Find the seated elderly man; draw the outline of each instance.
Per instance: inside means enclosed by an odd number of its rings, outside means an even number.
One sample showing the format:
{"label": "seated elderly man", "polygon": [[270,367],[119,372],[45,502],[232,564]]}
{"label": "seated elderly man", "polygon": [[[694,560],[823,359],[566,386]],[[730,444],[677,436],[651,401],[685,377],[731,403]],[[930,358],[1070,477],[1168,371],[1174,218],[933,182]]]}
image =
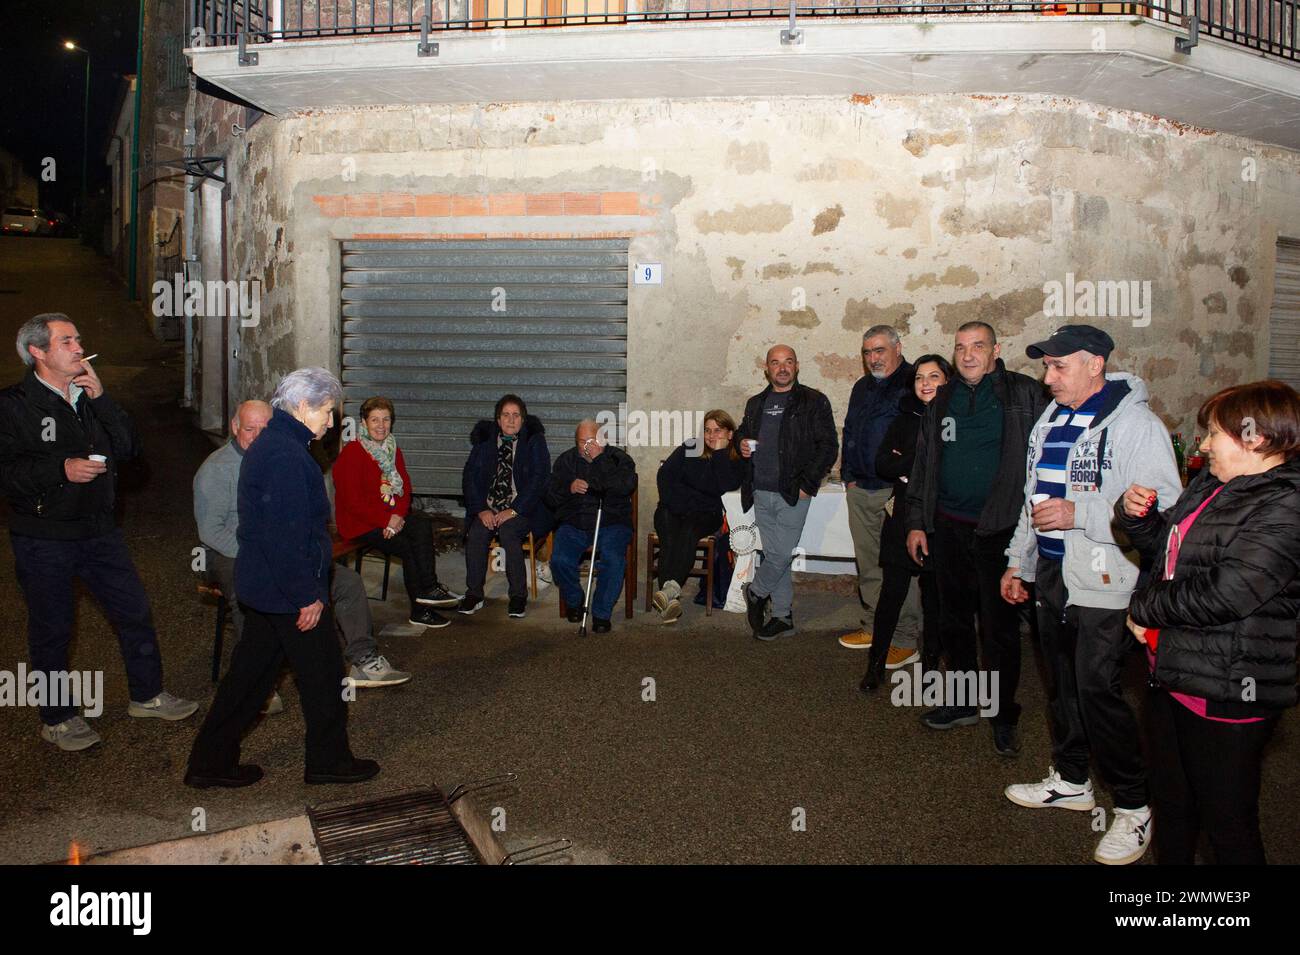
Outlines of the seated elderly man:
{"label": "seated elderly man", "polygon": [[[242,636],[243,617],[235,594],[234,567],[238,549],[237,533],[238,521],[237,491],[241,466],[245,452],[267,425],[272,415],[272,407],[264,401],[247,401],[240,405],[231,423],[231,439],[206,459],[194,478],[194,511],[200,539],[208,550],[208,570],[227,598],[237,638]],[[344,637],[346,658],[350,664],[349,682],[361,687],[394,686],[407,682],[411,675],[393,668],[379,652],[372,630],[372,620],[363,583],[358,573],[335,563],[330,588],[330,597],[337,625]],[[270,701],[267,712],[279,712],[283,706],[276,695]]]}
{"label": "seated elderly man", "polygon": [[625,451],[602,444],[597,423],[587,418],[576,427],[574,447],[567,449],[554,463],[545,498],[557,521],[550,570],[567,606],[570,623],[582,620],[584,593],[578,574],[582,554],[593,542],[598,508],[603,504],[599,539],[593,559],[598,559],[596,585],[590,609],[595,633],[610,632],[613,608],[621,592],[626,560],[626,549],[632,535],[632,495],[638,485],[635,464]]}

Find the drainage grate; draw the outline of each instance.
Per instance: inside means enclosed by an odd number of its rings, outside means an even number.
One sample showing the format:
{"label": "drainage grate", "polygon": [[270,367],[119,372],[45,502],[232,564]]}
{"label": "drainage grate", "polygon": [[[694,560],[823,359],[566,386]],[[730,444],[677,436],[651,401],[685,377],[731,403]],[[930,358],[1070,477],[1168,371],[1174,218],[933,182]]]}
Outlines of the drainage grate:
{"label": "drainage grate", "polygon": [[360,802],[309,808],[308,814],[323,864],[330,865],[352,864],[479,864],[484,861],[452,811],[445,796],[437,788],[421,788],[391,794]]}

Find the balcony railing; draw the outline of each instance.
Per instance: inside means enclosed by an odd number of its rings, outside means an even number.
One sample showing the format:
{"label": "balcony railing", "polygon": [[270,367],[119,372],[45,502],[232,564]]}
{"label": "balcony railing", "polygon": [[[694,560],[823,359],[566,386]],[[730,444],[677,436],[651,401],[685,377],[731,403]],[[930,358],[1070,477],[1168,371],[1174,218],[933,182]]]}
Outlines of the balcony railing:
{"label": "balcony railing", "polygon": [[[192,46],[220,46],[290,40],[317,39],[460,30],[768,18],[790,18],[791,6],[758,5],[751,0],[190,0],[188,32]],[[958,15],[1024,14],[1117,16],[1132,15],[1194,29],[1201,34],[1287,60],[1300,63],[1300,0],[1147,0],[1137,3],[1058,2],[954,2],[950,0],[915,0],[909,3],[826,0],[794,7],[797,18],[880,17],[939,14]]]}

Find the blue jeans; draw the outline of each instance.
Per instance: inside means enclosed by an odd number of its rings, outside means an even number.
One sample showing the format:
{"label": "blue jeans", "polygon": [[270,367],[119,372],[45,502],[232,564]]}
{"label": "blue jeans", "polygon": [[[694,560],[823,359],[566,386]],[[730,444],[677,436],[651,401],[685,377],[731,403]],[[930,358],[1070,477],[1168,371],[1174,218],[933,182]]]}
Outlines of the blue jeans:
{"label": "blue jeans", "polygon": [[[596,574],[591,610],[592,617],[606,620],[611,619],[613,608],[621,592],[626,562],[626,549],[632,535],[631,527],[624,525],[601,525],[597,557]],[[579,565],[583,553],[592,543],[592,533],[567,524],[556,527],[550,564],[552,575],[566,603],[571,607],[583,606],[585,592],[585,577],[580,578]]]}
{"label": "blue jeans", "polygon": [[[148,702],[162,690],[162,663],[157,639],[149,602],[120,530],[116,529],[105,535],[81,540],[49,540],[11,534],[18,582],[24,593],[28,611],[28,641],[31,671],[67,671],[76,600],[73,579],[79,577],[101,606],[118,637],[120,650],[126,668],[131,701]],[[46,725],[55,725],[79,714],[75,706],[40,707],[40,717]]]}

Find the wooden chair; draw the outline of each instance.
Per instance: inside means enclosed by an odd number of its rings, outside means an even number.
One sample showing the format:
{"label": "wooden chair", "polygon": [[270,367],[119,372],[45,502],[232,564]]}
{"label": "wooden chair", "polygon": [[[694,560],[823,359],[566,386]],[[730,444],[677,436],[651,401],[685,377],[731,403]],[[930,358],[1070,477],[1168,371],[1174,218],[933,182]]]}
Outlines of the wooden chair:
{"label": "wooden chair", "polygon": [[[693,566],[687,577],[704,580],[706,615],[711,615],[713,607],[713,595],[714,577],[713,573],[716,536],[710,535],[697,541],[696,556],[704,561],[703,567]],[[648,532],[647,539],[646,593],[645,608],[647,612],[653,610],[652,599],[655,589],[654,583],[659,568],[658,563],[660,541],[656,532]]]}
{"label": "wooden chair", "polygon": [[[638,572],[637,556],[638,526],[638,491],[634,489],[631,498],[632,533],[627,546],[623,586],[625,607],[625,619],[632,619],[637,592]],[[568,607],[561,593],[558,600],[559,614],[562,618],[567,617]],[[582,563],[591,560],[591,548],[587,547],[579,561],[580,580]]]}

